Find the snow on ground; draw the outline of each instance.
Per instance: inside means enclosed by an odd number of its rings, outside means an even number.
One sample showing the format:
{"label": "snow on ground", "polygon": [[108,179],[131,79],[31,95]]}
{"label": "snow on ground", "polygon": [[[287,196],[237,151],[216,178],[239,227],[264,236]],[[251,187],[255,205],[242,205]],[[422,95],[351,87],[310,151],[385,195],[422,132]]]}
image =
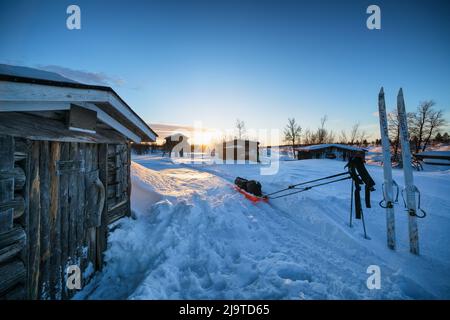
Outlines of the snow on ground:
{"label": "snow on ground", "polygon": [[[384,210],[377,205],[381,199],[382,167],[367,166],[377,185],[377,191],[372,193],[372,208],[364,210],[369,239],[364,239],[361,222],[357,219],[351,229],[348,225],[350,198],[350,181],[344,181],[285,198],[263,203],[253,204],[231,188],[236,175],[261,181],[265,192],[273,191],[295,182],[313,179],[344,171],[344,162],[332,160],[281,161],[277,175],[260,176],[260,165],[235,165],[172,163],[169,159],[156,156],[138,156],[132,166],[132,207],[136,219],[124,218],[110,235],[105,268],[74,298],[87,299],[393,299],[450,298],[450,189],[450,171],[432,172],[415,172],[416,184],[422,192],[422,207],[427,210],[429,216],[419,221],[421,256],[414,256],[408,252],[407,218],[401,204],[396,205],[396,218],[398,250],[394,252],[386,248],[385,219]],[[378,265],[381,269],[381,290],[369,290],[366,285],[368,265]],[[394,170],[394,178],[402,186],[402,171]]]}

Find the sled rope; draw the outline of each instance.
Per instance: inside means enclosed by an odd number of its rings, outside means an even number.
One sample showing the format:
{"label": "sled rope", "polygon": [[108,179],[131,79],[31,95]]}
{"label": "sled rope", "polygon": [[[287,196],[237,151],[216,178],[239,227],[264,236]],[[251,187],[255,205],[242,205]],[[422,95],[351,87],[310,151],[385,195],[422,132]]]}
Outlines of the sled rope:
{"label": "sled rope", "polygon": [[[317,184],[314,185],[301,188],[294,187],[290,188],[289,189],[293,190],[297,189],[297,191],[292,192],[285,194],[273,197],[274,196],[265,195],[264,198],[271,199],[275,199],[284,197],[299,193],[310,190],[313,188],[329,184],[345,180],[351,179],[351,176],[349,176],[339,179],[338,179],[331,181],[326,182]],[[288,189],[283,190],[283,191],[288,190]]]}
{"label": "sled rope", "polygon": [[338,174],[332,175],[325,177],[304,182],[288,186],[289,187],[270,193],[265,195],[264,197],[273,199],[278,198],[292,194],[298,193],[304,191],[311,189],[311,188],[327,184],[351,178],[350,176],[343,179],[334,180],[329,182],[319,184],[303,188],[302,188],[298,191],[285,195],[274,197],[270,197],[273,195],[289,190],[293,189],[297,189],[298,186],[309,184],[315,182],[326,180],[340,176],[347,175],[349,175],[349,172],[344,172]]}

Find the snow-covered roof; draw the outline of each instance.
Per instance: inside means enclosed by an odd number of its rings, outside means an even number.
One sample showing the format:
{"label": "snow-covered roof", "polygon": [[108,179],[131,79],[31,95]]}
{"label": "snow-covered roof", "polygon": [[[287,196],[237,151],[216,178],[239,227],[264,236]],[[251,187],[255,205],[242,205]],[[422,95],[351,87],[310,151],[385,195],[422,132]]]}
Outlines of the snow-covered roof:
{"label": "snow-covered roof", "polygon": [[333,147],[347,150],[354,151],[362,151],[366,152],[367,150],[363,148],[356,147],[342,144],[320,144],[318,145],[313,145],[296,148],[296,150],[310,151],[314,150],[318,150],[326,148]]}
{"label": "snow-covered roof", "polygon": [[450,151],[424,151],[426,152],[421,152],[415,155],[420,156],[433,156],[446,157],[450,157]]}
{"label": "snow-covered roof", "polygon": [[25,67],[0,64],[0,82],[3,90],[0,91],[0,112],[35,112],[65,110],[70,110],[73,104],[96,112],[98,119],[134,142],[142,142],[155,141],[157,135],[111,87],[80,83],[64,77],[56,73]]}
{"label": "snow-covered roof", "polygon": [[71,79],[64,77],[59,74],[52,72],[42,70],[28,67],[8,65],[6,64],[0,64],[0,74],[7,75],[15,77],[19,77],[39,79],[51,81],[59,81],[63,82],[80,83]]}

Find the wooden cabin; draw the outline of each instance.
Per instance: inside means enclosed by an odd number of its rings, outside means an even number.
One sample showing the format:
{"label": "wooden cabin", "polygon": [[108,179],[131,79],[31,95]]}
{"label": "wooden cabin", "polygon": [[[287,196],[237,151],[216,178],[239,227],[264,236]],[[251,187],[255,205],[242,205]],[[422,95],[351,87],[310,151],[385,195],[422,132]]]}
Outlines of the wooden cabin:
{"label": "wooden cabin", "polygon": [[319,145],[313,145],[300,147],[295,149],[297,156],[297,160],[310,159],[333,159],[345,161],[348,161],[350,157],[357,156],[361,157],[365,160],[366,149],[356,147],[342,144],[321,144]]}
{"label": "wooden cabin", "polygon": [[416,153],[415,152],[414,157],[421,161],[423,161],[425,164],[437,166],[450,166],[450,151],[423,151],[425,152]]}
{"label": "wooden cabin", "polygon": [[176,156],[183,157],[184,157],[184,154],[191,151],[191,146],[188,141],[189,137],[181,133],[174,133],[164,138],[165,142],[163,147],[164,153],[166,153],[171,157],[173,152]]}
{"label": "wooden cabin", "polygon": [[[114,90],[108,87],[82,84],[53,75],[49,78],[45,72],[42,78],[6,73],[0,67],[0,299],[69,299],[77,292],[66,287],[67,271],[69,266],[76,266],[85,274],[102,268],[109,227],[120,218],[130,215],[130,142],[155,141],[156,134],[126,103]],[[82,286],[90,279],[82,277]]]}
{"label": "wooden cabin", "polygon": [[243,139],[234,139],[232,140],[223,142],[216,147],[218,151],[218,157],[225,163],[228,161],[249,163],[250,162],[260,162],[259,155],[259,142]]}

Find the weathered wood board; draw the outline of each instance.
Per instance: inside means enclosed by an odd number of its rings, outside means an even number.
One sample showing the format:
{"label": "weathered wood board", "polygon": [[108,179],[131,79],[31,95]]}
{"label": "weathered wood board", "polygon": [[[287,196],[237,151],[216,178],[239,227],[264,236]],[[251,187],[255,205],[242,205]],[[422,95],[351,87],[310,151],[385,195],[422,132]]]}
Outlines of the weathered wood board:
{"label": "weathered wood board", "polygon": [[[103,266],[103,254],[107,246],[108,223],[130,214],[130,150],[128,145],[49,141],[33,141],[7,137],[0,141],[5,150],[9,150],[3,159],[0,174],[0,210],[2,214],[0,221],[8,221],[0,226],[0,297],[11,299],[19,298],[40,299],[67,299],[73,296],[77,290],[69,290],[66,286],[66,268],[70,265],[78,265],[83,273],[90,263],[97,270]],[[111,199],[107,199],[101,212],[97,176],[107,192],[112,192]],[[88,279],[82,279],[82,284]]]}

